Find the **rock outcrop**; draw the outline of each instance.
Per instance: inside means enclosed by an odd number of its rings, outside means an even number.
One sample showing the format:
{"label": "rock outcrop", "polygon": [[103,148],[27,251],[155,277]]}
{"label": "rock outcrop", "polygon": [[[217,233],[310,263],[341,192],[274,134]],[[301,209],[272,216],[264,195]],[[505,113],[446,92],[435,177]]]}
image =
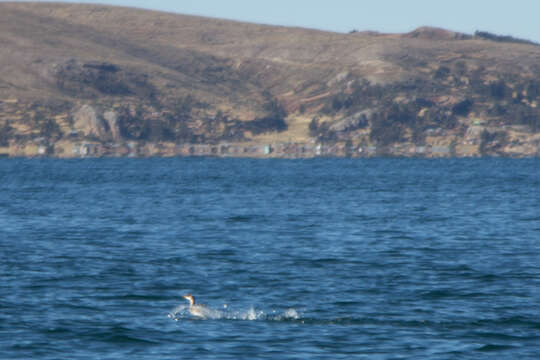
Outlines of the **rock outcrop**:
{"label": "rock outcrop", "polygon": [[110,130],[110,134],[112,137],[113,141],[118,141],[122,139],[117,113],[114,111],[106,111],[103,115],[104,120],[107,122],[108,128]]}
{"label": "rock outcrop", "polygon": [[89,105],[84,105],[73,114],[74,126],[74,130],[81,133],[85,136],[93,136],[99,139],[106,140],[109,135],[109,127],[107,123],[101,118],[93,107]]}
{"label": "rock outcrop", "polygon": [[362,128],[366,128],[369,124],[369,119],[373,116],[374,111],[370,109],[367,109],[354,114],[354,115],[345,118],[335,123],[328,128],[332,131],[343,132]]}

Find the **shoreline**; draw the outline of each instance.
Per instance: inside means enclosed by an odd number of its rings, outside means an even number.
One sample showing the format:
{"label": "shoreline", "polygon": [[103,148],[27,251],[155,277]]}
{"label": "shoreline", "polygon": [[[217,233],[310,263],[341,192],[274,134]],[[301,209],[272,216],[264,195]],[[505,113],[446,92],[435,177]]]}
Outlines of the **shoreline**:
{"label": "shoreline", "polygon": [[39,143],[13,143],[6,147],[0,147],[0,158],[29,158],[40,157],[73,159],[78,158],[124,158],[175,157],[253,158],[270,159],[274,158],[293,159],[328,158],[376,158],[380,157],[393,158],[476,158],[489,157],[512,158],[540,158],[540,142],[526,147],[498,149],[498,151],[482,152],[482,144],[458,143],[454,142],[448,145],[418,145],[411,143],[403,143],[381,146],[358,144],[347,142],[328,143],[308,142],[290,142],[261,144],[255,143],[180,144],[168,142],[138,142],[134,141],[113,143],[104,143],[96,141],[72,141],[60,140],[51,145],[45,142]]}

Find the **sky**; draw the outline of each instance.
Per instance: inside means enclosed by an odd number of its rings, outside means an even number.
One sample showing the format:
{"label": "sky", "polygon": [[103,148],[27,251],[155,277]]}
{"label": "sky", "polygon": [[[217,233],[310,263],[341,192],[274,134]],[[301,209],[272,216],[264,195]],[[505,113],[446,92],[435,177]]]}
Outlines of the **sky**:
{"label": "sky", "polygon": [[[206,16],[267,24],[305,27],[340,32],[347,32],[354,29],[361,30],[371,30],[383,32],[407,32],[421,26],[435,26],[471,34],[478,30],[493,32],[497,34],[514,36],[540,42],[540,0],[358,0],[211,0],[97,0],[98,3],[144,8],[171,12]],[[93,3],[97,1],[80,0],[68,2]]]}

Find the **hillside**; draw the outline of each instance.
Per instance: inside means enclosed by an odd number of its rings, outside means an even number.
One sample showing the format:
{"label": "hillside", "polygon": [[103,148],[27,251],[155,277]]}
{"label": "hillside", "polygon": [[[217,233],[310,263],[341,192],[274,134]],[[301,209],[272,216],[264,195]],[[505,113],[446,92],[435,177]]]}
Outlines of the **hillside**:
{"label": "hillside", "polygon": [[325,155],[348,156],[540,156],[540,46],[521,40],[480,32],[470,35],[433,28],[421,28],[407,34],[384,34],[369,32],[333,33],[307,29],[269,26],[135,9],[94,5],[30,3],[0,3],[0,155],[18,156],[47,155],[63,157],[112,155],[116,156],[185,155],[280,156],[294,157]]}

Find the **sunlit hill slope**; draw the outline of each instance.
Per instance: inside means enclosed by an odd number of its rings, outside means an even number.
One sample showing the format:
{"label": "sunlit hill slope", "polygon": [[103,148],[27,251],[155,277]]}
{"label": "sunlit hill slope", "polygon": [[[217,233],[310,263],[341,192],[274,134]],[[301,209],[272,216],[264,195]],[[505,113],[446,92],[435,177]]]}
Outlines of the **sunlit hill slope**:
{"label": "sunlit hill slope", "polygon": [[309,156],[326,155],[349,156],[477,156],[481,155],[536,156],[540,155],[540,46],[526,41],[480,32],[470,35],[433,28],[421,28],[407,34],[382,34],[371,32],[332,33],[315,30],[261,25],[125,8],[91,5],[27,3],[0,3],[0,155],[47,155],[64,157],[94,155],[166,155]]}

